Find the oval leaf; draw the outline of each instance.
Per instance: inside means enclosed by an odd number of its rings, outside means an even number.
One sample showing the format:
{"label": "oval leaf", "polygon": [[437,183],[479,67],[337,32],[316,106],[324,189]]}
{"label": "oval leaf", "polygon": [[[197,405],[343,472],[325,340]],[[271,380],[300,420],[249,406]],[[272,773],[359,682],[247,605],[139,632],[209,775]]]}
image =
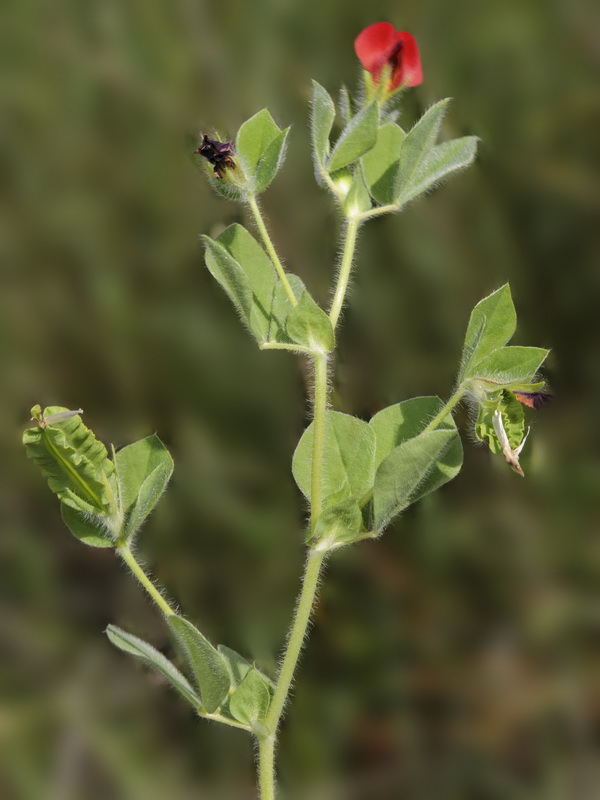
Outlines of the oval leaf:
{"label": "oval leaf", "polygon": [[[410,399],[388,407],[374,415],[369,424],[376,434],[376,449],[375,468],[377,469],[383,460],[399,445],[419,435],[443,408],[443,401],[437,396],[424,396]],[[456,430],[456,425],[451,413],[439,424],[437,429]]]}
{"label": "oval leaf", "polygon": [[312,150],[317,178],[323,169],[330,150],[329,136],[335,119],[335,105],[329,94],[320,84],[313,80],[312,85],[311,112],[311,132]]}
{"label": "oval leaf", "polygon": [[271,695],[269,686],[261,674],[255,668],[251,668],[229,699],[229,710],[232,716],[240,722],[248,725],[253,729],[259,728],[266,717],[269,708]]}
{"label": "oval leaf", "polygon": [[236,145],[235,149],[246,175],[252,183],[255,192],[263,191],[273,178],[280,163],[287,134],[287,130],[283,131],[277,126],[268,110],[263,109],[248,120],[240,127],[236,139]]}
{"label": "oval leaf", "polygon": [[363,156],[361,161],[364,178],[372,197],[379,203],[383,205],[396,203],[396,180],[400,164],[400,153],[406,134],[399,126],[393,123],[387,123],[379,129],[375,146]]}
{"label": "oval leaf", "polygon": [[61,503],[61,512],[62,518],[72,534],[78,539],[89,546],[104,548],[115,547],[115,540],[109,531],[102,517],[96,516],[79,511],[64,503]]}
{"label": "oval leaf", "polygon": [[334,172],[354,162],[375,145],[377,140],[377,132],[379,113],[377,104],[371,104],[357,114],[343,130],[331,154],[327,167],[328,172]]}
{"label": "oval leaf", "polygon": [[362,512],[356,500],[351,498],[326,508],[319,516],[314,531],[310,536],[310,540],[325,542],[329,545],[350,543],[365,531]]}
{"label": "oval leaf", "polygon": [[335,338],[332,326],[328,316],[315,302],[309,293],[305,291],[296,306],[291,309],[286,319],[286,330],[291,339],[299,344],[321,352],[330,352],[335,346]]}
{"label": "oval leaf", "polygon": [[[209,239],[215,249],[207,253],[206,263],[213,275],[225,289],[240,312],[242,319],[259,343],[270,342],[292,343],[285,328],[286,319],[293,307],[278,278],[272,262],[255,238],[242,225],[234,224],[224,230],[214,241]],[[297,276],[288,273],[288,281],[299,300],[306,289]]]}
{"label": "oval leaf", "polygon": [[393,450],[382,462],[376,472],[373,503],[374,507],[374,528],[379,531],[383,530],[393,517],[425,494],[440,486],[454,477],[459,470],[462,462],[462,446],[456,430],[434,430],[420,435],[405,442]]}
{"label": "oval leaf", "polygon": [[201,705],[200,699],[184,676],[159,651],[143,640],[130,634],[114,625],[109,625],[106,630],[108,638],[115,647],[140,659],[159,673],[197,710]]}
{"label": "oval leaf", "polygon": [[484,379],[492,380],[500,389],[504,386],[511,387],[520,382],[526,383],[531,381],[550,352],[546,349],[533,347],[509,346],[500,348],[492,352],[479,362],[470,371],[471,380]]}
{"label": "oval leaf", "polygon": [[459,382],[470,377],[474,366],[491,352],[505,345],[513,335],[516,329],[517,318],[509,284],[506,284],[479,302],[472,311],[466,333],[459,376]]}
{"label": "oval leaf", "polygon": [[405,184],[400,195],[395,200],[400,204],[404,204],[438,185],[451,174],[466,168],[473,163],[477,150],[478,137],[469,136],[449,141],[435,146],[413,176],[409,183]]}
{"label": "oval leaf", "polygon": [[401,197],[406,187],[410,185],[429,157],[438,135],[444,115],[450,100],[448,98],[438,102],[428,109],[407,135],[402,145],[400,156],[400,164],[395,179],[394,194],[397,198]]}
{"label": "oval leaf", "polygon": [[254,192],[259,194],[265,191],[274,179],[282,164],[284,159],[287,136],[289,132],[289,127],[278,133],[265,149],[256,168]]}
{"label": "oval leaf", "polygon": [[115,463],[119,492],[119,498],[123,521],[122,535],[127,541],[138,530],[157,503],[165,489],[173,471],[173,461],[167,449],[156,435],[151,435],[118,451],[115,456]]}
{"label": "oval leaf", "polygon": [[218,645],[217,650],[223,659],[227,670],[229,674],[231,688],[236,688],[242,681],[252,667],[252,665],[237,652],[223,645]]}
{"label": "oval leaf", "polygon": [[[363,421],[355,417],[335,411],[327,411],[325,421],[325,440],[323,472],[323,494],[325,506],[340,502],[351,497],[360,498],[370,490],[373,485],[375,465],[375,435],[371,427]],[[294,454],[292,467],[294,477],[301,491],[310,499],[313,437],[314,422],[305,431],[299,442]]]}
{"label": "oval leaf", "polygon": [[210,272],[226,292],[241,316],[243,322],[250,328],[250,317],[252,305],[252,293],[249,281],[242,267],[230,254],[222,244],[205,235],[202,239],[206,247],[205,262]]}
{"label": "oval leaf", "polygon": [[222,656],[191,622],[176,615],[172,615],[166,618],[168,624],[181,646],[190,666],[194,673],[199,690],[203,708],[210,713],[214,712],[221,704],[227,695],[230,687],[230,680],[228,671]]}

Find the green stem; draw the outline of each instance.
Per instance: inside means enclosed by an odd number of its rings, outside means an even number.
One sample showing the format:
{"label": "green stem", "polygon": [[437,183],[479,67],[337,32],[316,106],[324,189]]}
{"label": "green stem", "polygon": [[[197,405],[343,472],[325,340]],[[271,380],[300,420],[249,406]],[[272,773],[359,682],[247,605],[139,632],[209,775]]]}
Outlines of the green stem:
{"label": "green stem", "polygon": [[308,557],[301,590],[286,650],[279,674],[275,690],[266,720],[266,727],[275,734],[285,705],[307,629],[315,599],[321,567],[326,554],[319,551],[311,550]]}
{"label": "green stem", "polygon": [[[265,726],[270,735],[259,738],[259,783],[261,800],[275,800],[275,765],[274,754],[278,726],[288,697],[314,604],[321,570],[326,553],[310,549],[307,561],[305,571],[293,621],[274,693],[265,722]],[[325,423],[328,391],[327,376],[327,355],[323,353],[314,353],[315,381],[313,411],[313,440],[311,490],[311,525],[313,530],[322,508],[323,463],[325,438]]]}
{"label": "green stem", "polygon": [[200,715],[203,719],[213,720],[230,726],[248,731],[251,730],[248,725],[241,723],[237,722],[218,713],[213,713],[201,712]]}
{"label": "green stem", "polygon": [[275,735],[259,739],[259,778],[260,800],[275,800]]}
{"label": "green stem", "polygon": [[258,204],[254,195],[248,195],[247,200],[254,217],[258,229],[268,253],[289,299],[293,307],[297,304],[297,300],[270,237],[261,213]]}
{"label": "green stem", "polygon": [[116,548],[118,553],[142,586],[158,606],[165,616],[170,616],[176,613],[162,596],[143,570],[136,560],[128,544],[122,544]]}
{"label": "green stem", "polygon": [[392,204],[385,205],[363,212],[360,216],[361,221],[369,219],[389,213],[393,213],[399,211],[400,206]]}
{"label": "green stem", "polygon": [[360,225],[361,217],[352,217],[347,220],[346,237],[338,279],[333,301],[329,314],[330,320],[333,328],[335,329],[343,306],[348,285],[356,243],[358,229]]}
{"label": "green stem", "polygon": [[459,403],[466,391],[466,385],[461,384],[442,409],[424,429],[421,433],[425,433],[433,430],[438,427],[441,423]]}
{"label": "green stem", "polygon": [[315,355],[315,350],[309,347],[293,344],[270,342],[264,342],[258,345],[261,350],[282,350],[310,355]]}
{"label": "green stem", "polygon": [[325,442],[325,427],[328,387],[327,382],[327,355],[322,353],[314,356],[315,381],[314,386],[313,417],[313,442],[311,480],[311,527],[313,531],[322,509],[323,475],[323,462]]}

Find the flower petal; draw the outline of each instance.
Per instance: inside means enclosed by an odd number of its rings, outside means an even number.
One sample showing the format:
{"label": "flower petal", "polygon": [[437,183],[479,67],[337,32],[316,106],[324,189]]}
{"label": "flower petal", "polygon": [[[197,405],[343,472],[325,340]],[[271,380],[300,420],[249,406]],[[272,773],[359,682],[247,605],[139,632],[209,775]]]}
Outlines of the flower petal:
{"label": "flower petal", "polygon": [[401,47],[397,66],[394,70],[392,77],[391,90],[395,89],[401,85],[412,87],[419,85],[423,82],[423,77],[421,61],[418,46],[415,39],[410,33],[404,32],[398,32],[396,40]]}
{"label": "flower petal", "polygon": [[372,25],[364,29],[356,38],[354,44],[356,54],[365,69],[369,72],[379,74],[389,55],[397,44],[397,33],[392,24],[385,22],[381,22]]}

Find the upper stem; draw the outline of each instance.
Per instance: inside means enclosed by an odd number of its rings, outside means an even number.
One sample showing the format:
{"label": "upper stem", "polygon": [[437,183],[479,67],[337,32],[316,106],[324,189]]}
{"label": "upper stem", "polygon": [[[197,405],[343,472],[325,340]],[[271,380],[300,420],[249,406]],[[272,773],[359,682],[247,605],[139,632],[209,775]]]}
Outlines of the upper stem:
{"label": "upper stem", "polygon": [[450,413],[460,401],[465,393],[466,389],[465,385],[461,384],[441,410],[421,432],[424,433],[434,430]]}
{"label": "upper stem", "polygon": [[118,553],[122,558],[143,587],[161,610],[165,616],[170,616],[176,613],[162,596],[136,560],[128,544],[124,543],[116,548]]}
{"label": "upper stem", "polygon": [[248,195],[247,200],[254,217],[256,224],[270,258],[283,285],[287,295],[293,307],[297,304],[297,300],[273,244],[260,211],[258,204],[254,195]]}
{"label": "upper stem", "polygon": [[346,236],[337,284],[332,304],[329,315],[332,326],[335,330],[343,305],[348,285],[356,243],[358,230],[361,221],[359,217],[352,217],[347,220]]}
{"label": "upper stem", "polygon": [[327,387],[327,355],[323,353],[314,356],[314,376],[313,427],[313,437],[311,483],[311,527],[313,531],[322,509],[323,479],[323,464],[325,441],[325,426],[328,388]]}

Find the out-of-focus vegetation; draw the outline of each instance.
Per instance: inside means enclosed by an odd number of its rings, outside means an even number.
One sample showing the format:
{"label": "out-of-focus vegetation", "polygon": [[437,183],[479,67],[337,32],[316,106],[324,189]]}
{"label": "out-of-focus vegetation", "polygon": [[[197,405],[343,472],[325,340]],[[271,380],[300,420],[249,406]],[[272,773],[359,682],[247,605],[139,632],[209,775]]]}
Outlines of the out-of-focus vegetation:
{"label": "out-of-focus vegetation", "polygon": [[516,340],[553,348],[548,370],[556,401],[534,415],[525,481],[481,448],[467,447],[465,468],[457,480],[406,513],[381,541],[357,546],[332,558],[282,739],[280,778],[288,800],[591,800],[598,797],[600,516],[599,400],[600,178],[599,14],[594,0],[422,0],[418,3],[273,0],[206,2],[199,0],[104,0],[100,2],[7,0],[0,29],[0,236],[1,448],[0,515],[0,796],[6,800],[234,800],[254,797],[252,749],[245,735],[200,722],[153,676],[111,648],[102,631],[110,621],[168,648],[165,624],[111,553],[82,547],[63,526],[56,501],[19,444],[32,404],[84,407],[86,423],[116,447],[157,430],[177,461],[173,484],[142,536],[139,551],[157,578],[205,632],[273,671],[292,610],[303,559],[303,506],[288,465],[306,418],[303,365],[286,354],[259,353],[204,266],[197,235],[242,218],[243,210],[212,195],[187,158],[185,136],[200,130],[233,134],[243,120],[267,104],[280,125],[294,124],[286,167],[263,201],[285,262],[326,302],[336,253],[336,218],[312,177],[306,120],[310,77],[333,90],[359,76],[351,42],[364,25],[384,19],[415,34],[422,49],[426,83],[405,98],[405,121],[439,97],[454,96],[445,133],[482,136],[478,165],[401,216],[372,222],[362,234],[352,301],[344,319],[335,383],[337,408],[368,416],[384,405],[419,394],[449,394],[470,309],[483,295],[510,280],[521,322]]}

